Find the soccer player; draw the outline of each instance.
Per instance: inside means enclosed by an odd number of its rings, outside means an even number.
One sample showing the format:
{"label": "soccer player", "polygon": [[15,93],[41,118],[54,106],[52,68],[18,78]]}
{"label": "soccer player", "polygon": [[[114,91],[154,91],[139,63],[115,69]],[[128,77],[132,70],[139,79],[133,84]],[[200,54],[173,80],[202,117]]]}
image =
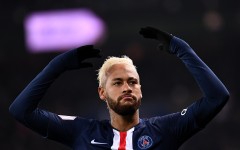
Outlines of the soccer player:
{"label": "soccer player", "polygon": [[91,64],[84,61],[89,58],[100,57],[100,51],[91,45],[84,46],[61,54],[54,58],[28,85],[18,96],[10,106],[10,112],[17,120],[44,137],[54,140],[66,145],[75,150],[99,150],[103,149],[124,150],[140,150],[144,149],[159,150],[177,150],[185,141],[204,128],[224,106],[229,98],[229,93],[223,84],[204,62],[200,59],[190,46],[184,41],[172,35],[152,27],[145,27],[140,30],[140,33],[143,37],[158,40],[160,44],[159,48],[177,56],[185,65],[198,84],[203,96],[181,111],[163,116],[159,116],[145,119],[139,117],[139,108],[142,98],[142,94],[140,80],[138,72],[131,59],[127,56],[119,57],[111,57],[107,58],[100,69],[98,74],[99,86],[98,91],[100,99],[106,103],[110,116],[110,120],[102,120],[86,119],[81,117],[69,116],[63,116],[41,109],[37,107],[49,87],[59,75],[68,70],[82,68],[91,66]]}

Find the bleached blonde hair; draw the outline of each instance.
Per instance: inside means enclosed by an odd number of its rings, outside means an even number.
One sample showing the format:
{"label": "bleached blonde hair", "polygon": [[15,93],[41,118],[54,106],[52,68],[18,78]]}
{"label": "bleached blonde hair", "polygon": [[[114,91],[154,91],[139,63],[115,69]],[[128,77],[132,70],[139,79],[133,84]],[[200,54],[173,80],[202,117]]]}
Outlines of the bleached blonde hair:
{"label": "bleached blonde hair", "polygon": [[136,67],[133,63],[132,58],[131,60],[128,56],[124,55],[120,57],[110,56],[106,59],[101,67],[98,71],[98,76],[97,78],[99,83],[99,87],[104,87],[107,77],[107,73],[108,71],[113,65],[118,64],[127,64],[133,66],[133,68],[137,71]]}

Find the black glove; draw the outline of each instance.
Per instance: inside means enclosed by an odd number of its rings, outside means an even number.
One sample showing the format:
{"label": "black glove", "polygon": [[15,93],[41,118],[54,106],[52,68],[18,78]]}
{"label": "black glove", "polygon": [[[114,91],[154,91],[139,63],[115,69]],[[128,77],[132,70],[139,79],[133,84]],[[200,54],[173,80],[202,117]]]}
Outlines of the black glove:
{"label": "black glove", "polygon": [[93,58],[101,58],[100,51],[100,49],[93,48],[95,47],[92,45],[87,45],[85,46],[84,46],[77,48],[77,52],[79,67],[82,68],[91,67],[93,66],[92,63],[86,62],[82,62],[86,59]]}
{"label": "black glove", "polygon": [[66,52],[59,55],[53,59],[50,63],[51,64],[56,66],[57,68],[60,67],[65,70],[68,70],[82,68],[91,67],[93,66],[92,63],[86,62],[82,62],[86,59],[93,58],[99,58],[101,57],[99,49],[95,49],[93,45],[86,45]]}
{"label": "black glove", "polygon": [[157,29],[152,27],[144,27],[146,28],[141,28],[139,32],[144,38],[148,38],[157,40],[161,43],[158,46],[158,47],[160,50],[164,50],[170,53],[169,48],[170,42],[173,37],[174,36],[168,33]]}

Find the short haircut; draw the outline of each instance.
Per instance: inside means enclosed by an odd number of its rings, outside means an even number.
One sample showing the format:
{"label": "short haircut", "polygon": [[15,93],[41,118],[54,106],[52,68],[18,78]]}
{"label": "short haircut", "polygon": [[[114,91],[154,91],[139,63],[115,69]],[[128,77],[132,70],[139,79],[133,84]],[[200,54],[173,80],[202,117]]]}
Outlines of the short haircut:
{"label": "short haircut", "polygon": [[132,58],[131,60],[128,56],[124,55],[120,57],[110,56],[106,59],[101,67],[98,71],[98,78],[97,78],[99,83],[99,87],[104,87],[107,77],[107,73],[108,71],[113,65],[118,64],[127,64],[133,66],[133,68],[137,71],[136,67],[133,63]]}

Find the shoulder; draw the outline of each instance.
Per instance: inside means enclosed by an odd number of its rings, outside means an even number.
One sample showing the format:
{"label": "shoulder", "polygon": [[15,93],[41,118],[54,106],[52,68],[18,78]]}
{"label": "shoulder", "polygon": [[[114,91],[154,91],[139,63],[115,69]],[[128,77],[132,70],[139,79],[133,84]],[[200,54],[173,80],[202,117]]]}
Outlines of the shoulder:
{"label": "shoulder", "polygon": [[84,126],[88,128],[104,127],[109,126],[110,126],[110,121],[108,120],[102,120],[85,118],[77,116],[76,116],[74,120],[75,124],[75,125],[80,126]]}
{"label": "shoulder", "polygon": [[176,122],[177,122],[182,115],[181,116],[181,112],[175,112],[177,113],[173,113],[161,116],[157,116],[149,118],[145,118],[141,119],[141,124],[147,126],[155,126],[160,128],[164,127],[164,128],[166,127],[167,128],[175,124],[173,123]]}
{"label": "shoulder", "polygon": [[88,128],[92,126],[103,126],[108,124],[110,122],[107,120],[99,120],[90,118],[86,118],[78,116],[61,115],[57,115],[59,119],[59,120],[62,124],[69,125],[73,127],[75,126],[75,127],[79,128],[81,127]]}
{"label": "shoulder", "polygon": [[149,118],[143,119],[142,120],[146,122],[153,123],[162,122],[160,123],[171,121],[179,117],[180,115],[181,117],[181,113],[180,112],[176,112],[176,113],[167,114],[162,116],[157,116]]}

